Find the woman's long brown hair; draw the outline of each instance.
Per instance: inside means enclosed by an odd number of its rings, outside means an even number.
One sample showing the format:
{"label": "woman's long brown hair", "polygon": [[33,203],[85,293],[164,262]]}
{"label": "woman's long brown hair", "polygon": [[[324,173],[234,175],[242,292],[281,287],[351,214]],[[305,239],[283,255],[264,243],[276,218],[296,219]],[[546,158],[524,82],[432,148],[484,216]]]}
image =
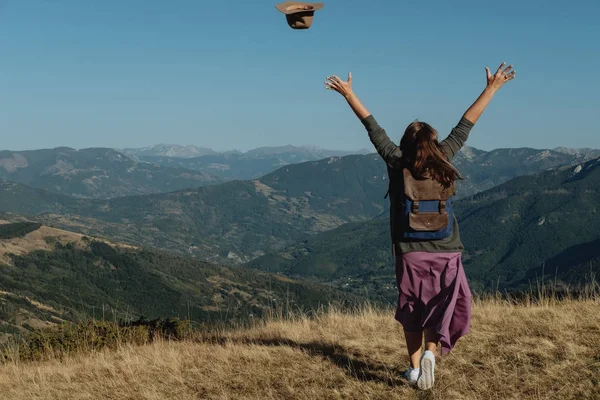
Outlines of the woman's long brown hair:
{"label": "woman's long brown hair", "polygon": [[432,178],[447,187],[452,185],[460,176],[459,172],[449,161],[438,141],[438,134],[436,130],[427,123],[417,121],[410,124],[406,129],[400,144],[400,148],[406,165],[411,171],[413,175],[417,179],[423,179]]}

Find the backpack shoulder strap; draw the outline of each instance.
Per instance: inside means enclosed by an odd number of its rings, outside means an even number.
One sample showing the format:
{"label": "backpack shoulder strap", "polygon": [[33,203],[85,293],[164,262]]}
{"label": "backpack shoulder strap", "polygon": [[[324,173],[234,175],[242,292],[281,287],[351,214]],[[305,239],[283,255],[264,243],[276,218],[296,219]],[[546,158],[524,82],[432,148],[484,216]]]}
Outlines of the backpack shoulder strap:
{"label": "backpack shoulder strap", "polygon": [[389,197],[390,189],[390,185],[388,185],[388,189],[384,197],[384,199],[387,199]]}

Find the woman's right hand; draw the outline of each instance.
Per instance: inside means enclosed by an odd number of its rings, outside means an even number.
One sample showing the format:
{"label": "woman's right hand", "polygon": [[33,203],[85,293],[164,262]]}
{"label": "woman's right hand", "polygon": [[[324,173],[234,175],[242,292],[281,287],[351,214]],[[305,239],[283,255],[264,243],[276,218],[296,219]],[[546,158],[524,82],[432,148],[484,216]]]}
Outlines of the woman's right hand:
{"label": "woman's right hand", "polygon": [[502,69],[507,62],[503,62],[498,68],[495,74],[493,75],[488,67],[485,67],[487,76],[487,88],[497,91],[505,83],[515,78],[515,70],[511,70],[514,66],[510,65],[502,71]]}
{"label": "woman's right hand", "polygon": [[344,96],[344,97],[358,118],[362,121],[370,115],[369,111],[364,107],[358,98],[353,92],[352,87],[352,75],[350,72],[348,75],[348,80],[345,82],[335,75],[327,77],[327,81],[325,83],[325,88],[329,90],[333,90]]}
{"label": "woman's right hand", "polygon": [[327,81],[325,83],[326,87],[325,88],[329,90],[333,90],[337,92],[343,96],[347,99],[352,95],[352,75],[350,72],[348,75],[348,80],[345,82],[335,75],[327,77]]}

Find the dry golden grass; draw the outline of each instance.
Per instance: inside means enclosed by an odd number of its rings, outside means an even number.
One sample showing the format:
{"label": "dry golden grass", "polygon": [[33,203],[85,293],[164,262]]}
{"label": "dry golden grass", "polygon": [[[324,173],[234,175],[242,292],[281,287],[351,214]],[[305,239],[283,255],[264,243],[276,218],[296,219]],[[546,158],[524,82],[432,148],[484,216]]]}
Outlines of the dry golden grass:
{"label": "dry golden grass", "polygon": [[142,347],[123,346],[118,350],[71,357],[65,361],[20,364],[16,362],[0,367],[0,398],[9,400],[38,399],[372,399],[600,399],[600,304],[597,300],[552,302],[540,306],[511,304],[501,301],[476,301],[473,310],[472,333],[460,340],[451,354],[438,361],[436,368],[436,386],[432,391],[422,392],[407,386],[401,375],[408,363],[402,333],[390,310],[384,311],[366,308],[350,314],[330,311],[307,317],[274,318],[250,328],[200,334],[194,341],[171,343],[161,341]]}

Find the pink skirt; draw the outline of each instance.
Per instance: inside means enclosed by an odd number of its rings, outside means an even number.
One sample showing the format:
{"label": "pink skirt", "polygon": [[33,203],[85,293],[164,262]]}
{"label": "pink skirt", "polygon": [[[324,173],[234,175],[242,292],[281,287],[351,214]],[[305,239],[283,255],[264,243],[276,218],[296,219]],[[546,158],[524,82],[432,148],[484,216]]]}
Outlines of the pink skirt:
{"label": "pink skirt", "polygon": [[396,256],[396,275],[399,294],[399,299],[395,319],[401,323],[406,332],[420,332],[425,328],[432,329],[440,335],[441,355],[449,353],[459,338],[469,333],[471,313],[471,293],[462,264],[461,253],[444,253],[411,252]]}

